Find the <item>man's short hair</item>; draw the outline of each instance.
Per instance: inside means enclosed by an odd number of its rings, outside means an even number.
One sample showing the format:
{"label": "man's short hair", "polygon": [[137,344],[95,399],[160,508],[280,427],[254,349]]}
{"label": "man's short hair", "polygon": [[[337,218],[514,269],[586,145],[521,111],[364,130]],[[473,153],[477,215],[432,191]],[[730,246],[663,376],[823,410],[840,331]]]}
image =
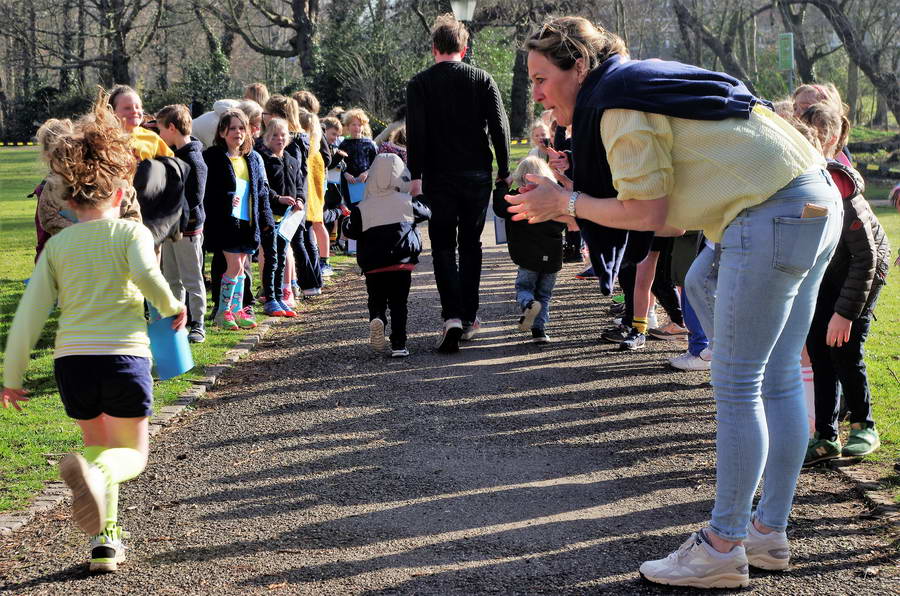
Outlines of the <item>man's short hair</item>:
{"label": "man's short hair", "polygon": [[440,54],[451,54],[464,51],[468,44],[469,34],[464,24],[457,19],[453,14],[448,13],[439,16],[436,18],[431,30],[432,36],[432,45]]}
{"label": "man's short hair", "polygon": [[165,106],[156,115],[157,122],[159,127],[164,128],[171,124],[183,135],[188,136],[192,133],[192,120],[189,109],[185,105],[179,104]]}

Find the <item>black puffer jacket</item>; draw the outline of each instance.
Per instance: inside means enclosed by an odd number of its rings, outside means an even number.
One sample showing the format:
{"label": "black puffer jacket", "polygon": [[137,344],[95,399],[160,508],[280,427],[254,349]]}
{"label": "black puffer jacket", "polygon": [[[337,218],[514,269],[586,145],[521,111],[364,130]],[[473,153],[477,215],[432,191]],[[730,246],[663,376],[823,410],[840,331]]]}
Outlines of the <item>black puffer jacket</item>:
{"label": "black puffer jacket", "polygon": [[864,189],[862,177],[855,169],[834,161],[829,161],[828,168],[833,177],[840,177],[854,187],[851,192],[844,193],[843,199],[844,213],[843,227],[840,240],[823,278],[822,285],[839,291],[839,297],[834,307],[835,312],[850,320],[856,320],[867,308],[873,284],[884,284],[889,265],[890,247],[883,229],[862,193]]}
{"label": "black puffer jacket", "polygon": [[563,249],[563,234],[567,225],[554,221],[549,221],[533,224],[526,221],[513,221],[507,209],[510,205],[503,197],[511,192],[505,182],[498,180],[493,193],[493,210],[497,216],[504,219],[507,237],[507,244],[510,257],[516,265],[529,270],[542,273],[557,273],[562,269]]}
{"label": "black puffer jacket", "polygon": [[205,219],[205,212],[203,206],[207,175],[207,167],[202,155],[203,146],[200,141],[192,137],[190,142],[175,151],[175,156],[189,165],[191,169],[186,179],[184,192],[189,210],[188,220],[183,230],[184,236],[193,236],[202,232]]}

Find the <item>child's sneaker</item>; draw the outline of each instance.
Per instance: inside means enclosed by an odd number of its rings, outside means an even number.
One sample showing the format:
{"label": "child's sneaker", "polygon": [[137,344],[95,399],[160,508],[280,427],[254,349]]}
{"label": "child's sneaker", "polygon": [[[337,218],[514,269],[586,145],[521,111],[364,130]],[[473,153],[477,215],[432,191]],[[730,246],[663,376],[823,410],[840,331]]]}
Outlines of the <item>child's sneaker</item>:
{"label": "child's sneaker", "polygon": [[322,292],[321,288],[310,288],[302,290],[302,294],[304,298],[308,298],[321,295]]}
{"label": "child's sneaker", "polygon": [[398,348],[392,349],[391,354],[391,358],[403,358],[409,356],[409,350],[405,347]]}
{"label": "child's sneaker", "polygon": [[707,542],[701,531],[693,534],[675,551],[663,559],[647,561],[640,566],[640,574],[649,581],[660,584],[676,586],[687,586],[699,588],[730,588],[745,587],[749,585],[749,573],[748,562],[744,547],[736,546],[728,553],[719,553]]}
{"label": "child's sneaker", "polygon": [[532,337],[532,342],[538,344],[548,343],[550,340],[544,329],[533,328],[531,329]]}
{"label": "child's sneaker", "polygon": [[205,330],[204,325],[202,321],[193,321],[190,325],[190,330],[188,334],[188,339],[190,343],[203,343],[205,340]]}
{"label": "child's sneaker", "polygon": [[329,264],[323,264],[321,268],[321,275],[324,277],[329,277],[333,275],[334,275],[334,271],[333,267]]}
{"label": "child's sneaker", "polygon": [[601,340],[610,343],[620,343],[626,339],[631,329],[630,327],[621,324],[617,324],[603,331],[601,335]]}
{"label": "child's sneaker", "polygon": [[240,329],[236,321],[234,313],[230,311],[219,311],[214,318],[214,325],[223,329],[231,331]]}
{"label": "child's sneaker", "polygon": [[636,328],[632,328],[628,335],[619,345],[619,350],[623,351],[628,350],[630,351],[644,348],[646,343],[646,335],[642,333],[638,332]]}
{"label": "child's sneaker", "polygon": [[275,299],[273,299],[266,302],[263,308],[264,312],[267,316],[280,317],[286,316],[280,302]]}
{"label": "child's sneaker", "polygon": [[476,318],[474,322],[468,323],[463,323],[463,330],[460,339],[462,341],[471,341],[474,337],[481,329],[481,324],[480,320]]}
{"label": "child's sneaker", "polygon": [[370,326],[369,344],[373,351],[381,354],[385,348],[385,333],[384,335],[385,324],[381,319],[376,317],[370,321]]}
{"label": "child's sneaker", "polygon": [[809,439],[808,445],[804,461],[802,466],[809,466],[827,460],[840,458],[841,452],[841,445],[838,438],[831,440],[821,439],[817,431],[813,437]]}
{"label": "child's sneaker", "polygon": [[97,467],[88,463],[81,454],[70,454],[61,460],[59,467],[61,477],[71,490],[73,498],[72,505],[72,513],[75,523],[89,535],[99,534],[102,529],[102,525],[105,514],[107,481],[105,474]]}
{"label": "child's sneaker", "polygon": [[594,271],[593,267],[589,267],[580,273],[575,275],[575,279],[586,280],[591,279],[595,279],[598,277]]}
{"label": "child's sneaker", "polygon": [[90,571],[112,572],[117,571],[117,565],[125,561],[125,547],[122,540],[128,537],[128,533],[123,531],[117,523],[106,528],[103,532],[92,537],[90,543],[91,548]]}
{"label": "child's sneaker", "polygon": [[850,426],[850,433],[846,444],[841,451],[841,454],[846,457],[859,457],[870,454],[880,447],[880,439],[878,431],[874,427],[868,428],[864,423],[852,423]]}
{"label": "child's sneaker", "polygon": [[455,353],[459,351],[459,341],[463,332],[463,328],[461,320],[457,318],[452,318],[445,321],[441,330],[441,335],[437,344],[436,348],[438,352],[447,354],[451,353]]}
{"label": "child's sneaker", "polygon": [[279,300],[278,302],[281,310],[283,312],[283,316],[287,318],[293,318],[297,316],[295,311],[289,306],[284,302]]}
{"label": "child's sneaker", "polygon": [[541,304],[534,300],[530,300],[522,310],[523,315],[519,318],[518,325],[520,331],[527,331],[532,328],[536,318],[541,310]]}
{"label": "child's sneaker", "polygon": [[248,306],[236,312],[234,318],[238,327],[242,329],[252,329],[257,327],[257,325],[253,311],[252,306]]}
{"label": "child's sneaker", "polygon": [[773,531],[767,534],[758,531],[751,520],[747,536],[743,542],[749,564],[754,567],[767,570],[785,570],[789,568],[790,552],[788,540],[785,532]]}

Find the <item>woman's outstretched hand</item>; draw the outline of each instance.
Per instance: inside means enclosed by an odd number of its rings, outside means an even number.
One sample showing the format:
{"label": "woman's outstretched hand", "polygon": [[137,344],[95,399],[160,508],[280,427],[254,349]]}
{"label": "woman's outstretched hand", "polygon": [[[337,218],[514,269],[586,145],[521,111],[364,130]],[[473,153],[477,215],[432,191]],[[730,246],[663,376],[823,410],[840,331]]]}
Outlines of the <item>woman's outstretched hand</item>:
{"label": "woman's outstretched hand", "polygon": [[554,181],[546,177],[527,173],[526,178],[530,183],[522,188],[520,194],[512,195],[506,195],[505,199],[512,205],[507,210],[515,215],[511,218],[515,221],[526,220],[530,223],[537,223],[559,218],[567,214],[568,193]]}

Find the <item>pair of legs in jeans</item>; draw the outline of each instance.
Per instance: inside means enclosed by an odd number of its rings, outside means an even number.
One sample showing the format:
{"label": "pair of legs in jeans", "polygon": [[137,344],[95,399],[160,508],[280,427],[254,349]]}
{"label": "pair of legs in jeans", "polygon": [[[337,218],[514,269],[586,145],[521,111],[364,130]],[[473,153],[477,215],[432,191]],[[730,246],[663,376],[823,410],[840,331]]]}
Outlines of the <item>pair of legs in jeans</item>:
{"label": "pair of legs in jeans", "polygon": [[[426,176],[424,180],[424,192],[429,201],[432,214],[429,224],[429,236],[431,245],[436,285],[440,296],[443,320],[460,319],[464,325],[473,323],[477,318],[482,260],[481,235],[484,227],[487,209],[491,194],[491,171],[464,171],[456,173],[441,173]],[[460,258],[457,264],[457,247]]]}
{"label": "pair of legs in jeans", "polygon": [[282,282],[286,263],[288,246],[293,250],[296,272],[299,286],[304,290],[321,287],[322,283],[316,239],[310,224],[308,222],[300,225],[294,235],[289,242],[273,228],[266,232],[262,232],[262,242],[266,256],[262,277],[263,291],[264,295],[270,298],[280,298]]}
{"label": "pair of legs in jeans", "polygon": [[[841,233],[842,205],[834,185],[825,171],[803,174],[761,204],[743,211],[727,226],[718,251],[701,251],[687,275],[686,290],[703,327],[715,337],[711,372],[717,411],[717,489],[710,527],[718,537],[728,541],[741,541],[746,537],[754,494],[761,479],[764,487],[754,516],[762,525],[784,532],[808,440],[806,410],[800,372],[800,353],[810,326],[819,285]],[[800,218],[806,203],[824,206],[830,210],[826,217]]]}
{"label": "pair of legs in jeans", "polygon": [[515,283],[516,299],[520,310],[524,310],[530,302],[536,300],[540,303],[541,308],[532,325],[532,329],[544,329],[549,319],[549,312],[550,300],[557,275],[556,273],[542,273],[519,267]]}

